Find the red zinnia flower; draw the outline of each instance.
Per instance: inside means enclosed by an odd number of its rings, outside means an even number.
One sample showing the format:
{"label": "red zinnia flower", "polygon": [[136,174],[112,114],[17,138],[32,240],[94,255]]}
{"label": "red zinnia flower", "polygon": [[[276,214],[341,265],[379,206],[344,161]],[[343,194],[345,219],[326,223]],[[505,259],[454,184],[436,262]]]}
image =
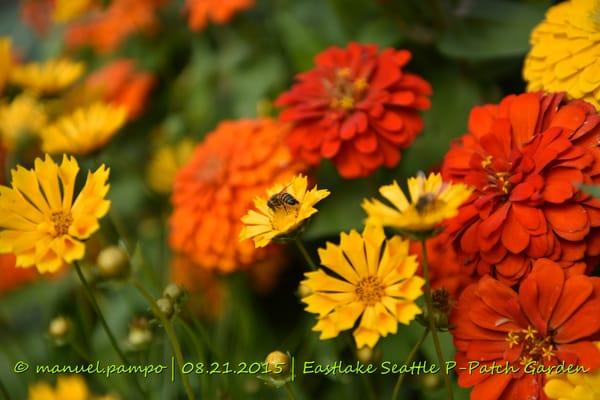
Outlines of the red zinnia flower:
{"label": "red zinnia flower", "polygon": [[566,102],[562,94],[529,93],[508,96],[500,104],[477,107],[471,112],[468,126],[469,132],[456,143],[446,156],[442,170],[445,179],[465,183],[475,188],[474,194],[461,208],[457,217],[448,222],[447,231],[453,239],[459,255],[475,265],[479,274],[491,273],[504,282],[513,284],[524,278],[530,270],[532,259],[547,258],[557,261],[570,272],[583,272],[591,257],[600,255],[600,201],[578,190],[580,185],[600,182],[600,153],[598,138],[600,134],[600,117],[591,105],[581,100]]}
{"label": "red zinnia flower", "polygon": [[0,295],[15,289],[39,278],[39,274],[35,268],[24,268],[16,267],[16,257],[12,254],[0,254]]}
{"label": "red zinnia flower", "polygon": [[281,114],[281,120],[293,122],[288,142],[294,154],[311,164],[317,164],[323,158],[332,159],[342,177],[351,178],[367,176],[382,165],[394,167],[400,161],[400,150],[409,146],[424,126],[418,111],[429,108],[431,91],[430,84],[418,76],[403,71],[404,66],[409,62],[411,55],[409,51],[389,48],[379,52],[377,46],[352,43],[345,49],[332,47],[316,56],[316,68],[297,76],[297,82],[290,90],[279,97],[276,104],[285,108]]}
{"label": "red zinnia flower", "polygon": [[[499,281],[487,276],[465,289],[449,321],[456,327],[452,332],[457,350],[456,359],[460,387],[472,387],[471,400],[484,400],[547,399],[542,390],[545,380],[545,374],[531,373],[531,367],[543,365],[547,367],[560,364],[595,368],[600,366],[600,353],[593,341],[598,339],[600,332],[600,279],[581,275],[567,276],[559,265],[547,259],[538,259],[534,264],[533,270],[521,284],[518,293]],[[478,368],[468,372],[469,361],[477,361],[482,366],[511,366],[520,371],[511,373],[486,373]]]}

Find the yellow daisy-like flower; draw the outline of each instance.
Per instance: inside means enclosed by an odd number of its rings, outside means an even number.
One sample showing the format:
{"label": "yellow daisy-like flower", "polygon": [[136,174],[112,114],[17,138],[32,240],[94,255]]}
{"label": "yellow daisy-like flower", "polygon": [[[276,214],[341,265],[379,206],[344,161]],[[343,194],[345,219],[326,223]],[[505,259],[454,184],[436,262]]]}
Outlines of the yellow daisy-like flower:
{"label": "yellow daisy-like flower", "polygon": [[[600,400],[600,369],[598,369],[587,373],[569,374],[548,374],[546,383],[544,387],[545,394],[552,400]],[[600,349],[600,342],[596,342],[596,346]]]}
{"label": "yellow daisy-like flower", "polygon": [[44,106],[33,96],[27,93],[23,93],[14,98],[9,104],[0,104],[0,142],[6,149],[13,150],[22,135],[33,134],[38,134],[46,124],[47,118]]}
{"label": "yellow daisy-like flower", "polygon": [[35,62],[14,66],[11,71],[10,76],[10,81],[17,85],[31,90],[35,92],[44,94],[57,92],[73,84],[84,72],[84,64],[66,59],[58,59],[56,60],[49,60],[42,63]]}
{"label": "yellow daisy-like flower", "polygon": [[124,124],[126,120],[126,112],[124,108],[98,102],[75,110],[72,114],[64,116],[41,131],[42,147],[43,151],[49,153],[87,154],[104,146]]}
{"label": "yellow daisy-like flower", "polygon": [[523,73],[525,80],[529,82],[527,90],[531,91],[566,92],[569,98],[583,99],[592,104],[600,111],[600,0],[571,0],[559,4],[549,9],[543,22],[538,25],[533,31],[530,39],[531,49],[525,61]]}
{"label": "yellow daisy-like flower", "polygon": [[1,93],[10,75],[11,68],[13,63],[12,54],[12,49],[11,40],[7,37],[0,37],[0,93]]}
{"label": "yellow daisy-like flower", "polygon": [[59,376],[57,380],[56,388],[54,388],[46,382],[41,382],[34,384],[29,387],[28,400],[113,400],[117,400],[118,398],[111,395],[105,396],[95,396],[90,392],[84,379],[80,376],[76,375],[70,376]]}
{"label": "yellow daisy-like flower", "polygon": [[63,23],[68,22],[82,15],[88,11],[94,4],[94,0],[56,0],[54,6],[52,17],[55,22]]}
{"label": "yellow daisy-like flower", "polygon": [[254,199],[254,205],[258,211],[251,210],[241,219],[245,225],[240,233],[240,241],[252,238],[257,248],[267,246],[273,239],[287,235],[295,231],[310,217],[318,211],[314,205],[331,194],[328,190],[319,190],[316,186],[307,191],[307,177],[299,174],[286,184],[277,184],[267,191],[267,197],[258,197]]}
{"label": "yellow daisy-like flower", "polygon": [[362,206],[368,215],[367,223],[377,224],[393,227],[406,232],[424,232],[431,231],[443,221],[456,215],[460,206],[471,194],[472,190],[463,184],[454,184],[444,183],[440,174],[432,173],[427,178],[421,172],[417,177],[409,178],[408,185],[411,201],[409,202],[396,181],[389,185],[382,186],[379,191],[383,197],[390,201],[393,208],[375,199],[371,200],[364,200]]}
{"label": "yellow daisy-like flower", "polygon": [[29,170],[19,166],[11,172],[12,180],[11,187],[0,186],[0,253],[14,253],[16,257],[16,265],[20,267],[37,267],[38,271],[43,273],[56,271],[63,265],[83,258],[85,251],[84,241],[99,229],[99,219],[108,212],[111,202],[105,199],[109,189],[108,180],[109,170],[103,165],[94,172],[88,172],[85,184],[77,196],[74,195],[76,178],[79,171],[79,165],[73,157],[64,156],[60,167],[47,154],[44,160],[39,158],[35,160],[34,169]]}
{"label": "yellow daisy-like flower", "polygon": [[194,141],[189,139],[185,139],[173,145],[163,145],[154,153],[148,164],[147,171],[147,181],[150,188],[158,193],[167,194],[172,191],[173,183],[177,171],[184,165],[185,165],[192,155],[195,147]]}
{"label": "yellow daisy-like flower", "polygon": [[361,234],[353,230],[348,234],[342,232],[339,246],[328,242],[325,248],[319,249],[319,257],[322,265],[336,275],[328,274],[322,269],[306,273],[301,285],[305,293],[310,292],[301,300],[307,305],[306,311],[318,314],[318,322],[312,330],[321,332],[321,340],[335,337],[343,330],[352,329],[361,315],[361,319],[353,333],[357,347],[374,347],[380,337],[396,333],[398,322],[408,324],[422,311],[414,302],[422,293],[423,279],[415,275],[418,265],[415,255],[409,255],[409,241],[396,236],[386,241],[382,226],[368,225]]}

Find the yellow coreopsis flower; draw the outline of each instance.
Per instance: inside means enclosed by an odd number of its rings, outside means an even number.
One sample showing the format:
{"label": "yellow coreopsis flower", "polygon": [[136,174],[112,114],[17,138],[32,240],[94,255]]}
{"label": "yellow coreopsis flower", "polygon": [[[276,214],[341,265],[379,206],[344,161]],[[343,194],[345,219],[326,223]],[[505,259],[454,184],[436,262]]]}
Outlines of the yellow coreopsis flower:
{"label": "yellow coreopsis flower", "polygon": [[59,376],[55,388],[45,382],[41,382],[34,384],[29,387],[28,400],[112,400],[117,400],[117,398],[111,395],[105,396],[95,396],[90,392],[84,379],[80,376],[76,375],[70,376]]}
{"label": "yellow coreopsis flower", "polygon": [[[587,373],[567,374],[548,374],[546,383],[544,387],[544,392],[549,399],[556,400],[600,400],[600,369],[595,370]],[[596,342],[596,346],[600,349],[600,342]]]}
{"label": "yellow coreopsis flower", "polygon": [[14,253],[16,257],[16,265],[20,267],[36,267],[40,273],[57,271],[63,265],[83,258],[85,251],[84,241],[99,229],[99,219],[108,212],[111,202],[105,199],[109,189],[108,180],[109,170],[103,165],[94,172],[89,171],[83,189],[75,196],[75,181],[80,167],[73,157],[64,156],[60,167],[47,154],[44,160],[39,158],[35,160],[34,169],[29,170],[19,166],[11,172],[12,180],[11,187],[0,186],[0,253]]}
{"label": "yellow coreopsis flower", "polygon": [[408,183],[410,198],[410,203],[395,180],[391,185],[382,186],[379,190],[382,196],[388,200],[392,206],[387,205],[375,199],[371,200],[364,200],[362,206],[368,214],[367,223],[378,224],[395,228],[408,232],[425,232],[430,231],[439,225],[443,221],[456,215],[460,206],[471,194],[472,190],[463,184],[452,184],[443,182],[440,174],[432,173],[427,178],[421,172],[417,177],[409,178]]}
{"label": "yellow coreopsis flower", "polygon": [[44,106],[33,96],[27,93],[23,93],[14,98],[9,104],[0,104],[0,143],[10,150],[14,148],[22,134],[38,134],[46,124],[47,118]]}
{"label": "yellow coreopsis flower", "polygon": [[415,274],[418,264],[415,255],[409,255],[409,241],[396,236],[386,241],[382,226],[368,225],[361,234],[355,231],[341,234],[340,246],[328,242],[325,248],[319,249],[319,257],[322,265],[336,275],[328,274],[322,269],[306,273],[301,285],[308,294],[301,300],[307,305],[306,311],[318,314],[318,322],[312,330],[321,332],[321,340],[335,337],[343,330],[352,329],[361,315],[361,319],[353,333],[357,347],[374,347],[380,337],[397,332],[397,323],[409,324],[422,311],[414,302],[422,293],[423,279]]}
{"label": "yellow coreopsis flower", "polygon": [[154,153],[148,164],[147,173],[147,180],[150,188],[159,193],[166,194],[171,192],[175,175],[180,168],[187,163],[193,153],[195,146],[194,140],[185,139],[173,145],[163,145]]}
{"label": "yellow coreopsis flower", "polygon": [[15,84],[39,93],[53,93],[69,86],[75,82],[84,72],[84,64],[66,59],[59,59],[55,60],[49,60],[41,63],[35,62],[14,66],[11,71],[10,76],[10,81]]}
{"label": "yellow coreopsis flower", "polygon": [[13,62],[11,40],[7,37],[0,37],[0,93],[1,93],[7,81],[8,81]]}
{"label": "yellow coreopsis flower", "polygon": [[285,236],[295,231],[310,217],[318,211],[314,205],[331,194],[328,190],[319,190],[316,186],[307,191],[307,176],[299,175],[286,184],[277,184],[267,191],[267,197],[258,197],[253,201],[257,211],[251,210],[241,219],[245,225],[240,233],[240,240],[253,239],[257,248],[267,246],[273,239]]}
{"label": "yellow coreopsis flower", "polygon": [[73,113],[62,117],[41,131],[42,151],[50,153],[88,154],[104,146],[124,124],[126,120],[126,112],[125,108],[99,102],[77,109]]}
{"label": "yellow coreopsis flower", "polygon": [[523,73],[525,80],[529,82],[528,87],[529,91],[567,92],[568,98],[583,99],[591,103],[600,111],[600,0],[570,0],[549,8],[545,20],[536,27],[531,36],[531,49],[525,61]]}

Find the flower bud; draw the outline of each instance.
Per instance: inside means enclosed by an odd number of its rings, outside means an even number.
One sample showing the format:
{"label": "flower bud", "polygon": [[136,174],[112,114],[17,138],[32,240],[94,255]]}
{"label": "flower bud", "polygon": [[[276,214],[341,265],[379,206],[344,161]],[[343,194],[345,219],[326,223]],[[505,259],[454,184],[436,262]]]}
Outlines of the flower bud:
{"label": "flower bud", "polygon": [[102,249],[97,258],[98,269],[101,276],[106,279],[122,277],[126,275],[129,271],[129,260],[125,251],[118,246],[113,245]]}
{"label": "flower bud", "polygon": [[308,296],[314,292],[310,288],[303,284],[300,284],[299,288],[298,289],[298,295],[300,298],[304,298]]}
{"label": "flower bud", "polygon": [[174,312],[174,307],[172,301],[168,298],[163,297],[156,300],[156,305],[161,312],[167,317],[165,318],[170,318],[173,316]]}
{"label": "flower bud", "polygon": [[129,331],[128,338],[129,344],[133,347],[138,349],[144,347],[152,341],[153,335],[150,323],[147,318],[143,317],[139,317],[132,320],[129,326]]}
{"label": "flower bud", "polygon": [[271,376],[278,379],[285,379],[288,377],[290,370],[290,364],[291,360],[289,355],[280,351],[274,351],[269,353],[265,361],[268,370]]}
{"label": "flower bud", "polygon": [[178,285],[174,283],[170,283],[170,284],[166,286],[163,292],[163,297],[170,299],[175,302],[176,302],[183,296],[184,292],[182,288]]}
{"label": "flower bud", "polygon": [[368,346],[364,346],[356,351],[356,356],[358,360],[364,363],[368,363],[372,360],[373,356],[373,349],[369,348]]}
{"label": "flower bud", "polygon": [[71,321],[67,318],[62,316],[58,316],[51,321],[49,325],[48,332],[50,336],[56,344],[60,346],[66,343],[71,332],[72,325]]}
{"label": "flower bud", "polygon": [[425,389],[429,391],[433,391],[441,387],[443,381],[442,380],[438,374],[424,374],[420,379],[422,387]]}
{"label": "flower bud", "polygon": [[449,314],[451,307],[450,299],[450,295],[446,289],[442,288],[433,291],[432,295],[433,307],[433,314],[435,323],[438,330],[447,330],[449,327]]}

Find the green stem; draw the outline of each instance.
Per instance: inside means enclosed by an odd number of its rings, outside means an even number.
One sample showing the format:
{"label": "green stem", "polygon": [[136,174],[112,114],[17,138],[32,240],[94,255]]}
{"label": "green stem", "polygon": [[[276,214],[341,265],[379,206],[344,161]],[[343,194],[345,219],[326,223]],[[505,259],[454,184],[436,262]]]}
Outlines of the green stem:
{"label": "green stem", "polygon": [[[102,325],[110,341],[112,346],[119,356],[123,363],[129,367],[130,363],[120,348],[115,337],[106,321],[106,320],[96,300],[92,290],[84,276],[78,261],[74,261],[73,265],[82,284],[85,290],[84,290]],[[136,378],[134,376],[133,380],[135,383],[136,388],[145,398],[146,396],[142,388]]]}
{"label": "green stem", "polygon": [[0,381],[0,392],[5,400],[11,400],[11,398],[8,391],[1,380]]}
{"label": "green stem", "polygon": [[72,339],[69,343],[72,348],[84,361],[89,362],[91,361],[90,358],[79,344],[75,343]]}
{"label": "green stem", "polygon": [[296,400],[296,396],[294,394],[292,390],[291,385],[289,382],[286,382],[286,384],[284,386],[288,394],[290,400]]}
{"label": "green stem", "polygon": [[303,244],[300,239],[296,237],[294,241],[299,250],[302,254],[304,258],[312,270],[317,270],[317,267],[315,263],[311,257]]}
{"label": "green stem", "polygon": [[448,399],[453,400],[453,392],[450,378],[446,370],[446,366],[444,357],[440,342],[439,340],[437,328],[434,319],[434,312],[428,264],[426,245],[426,239],[421,239],[423,275],[425,280],[425,297],[429,326],[429,330],[431,331],[434,344],[438,359],[440,363],[440,367],[448,393]]}
{"label": "green stem", "polygon": [[133,285],[138,289],[148,302],[154,314],[161,322],[164,328],[172,348],[179,367],[179,373],[182,379],[188,400],[194,400],[195,397],[186,374],[184,374],[182,369],[184,364],[183,356],[180,345],[170,320],[166,316],[158,307],[152,295],[137,281],[132,281]]}
{"label": "green stem", "polygon": [[[406,360],[405,365],[412,363],[418,351],[422,345],[427,336],[429,332],[429,329],[425,329],[417,342],[412,349],[408,356]],[[403,373],[399,375],[397,381],[392,394],[391,400],[396,400],[400,392],[400,389],[404,379],[407,374]]]}

